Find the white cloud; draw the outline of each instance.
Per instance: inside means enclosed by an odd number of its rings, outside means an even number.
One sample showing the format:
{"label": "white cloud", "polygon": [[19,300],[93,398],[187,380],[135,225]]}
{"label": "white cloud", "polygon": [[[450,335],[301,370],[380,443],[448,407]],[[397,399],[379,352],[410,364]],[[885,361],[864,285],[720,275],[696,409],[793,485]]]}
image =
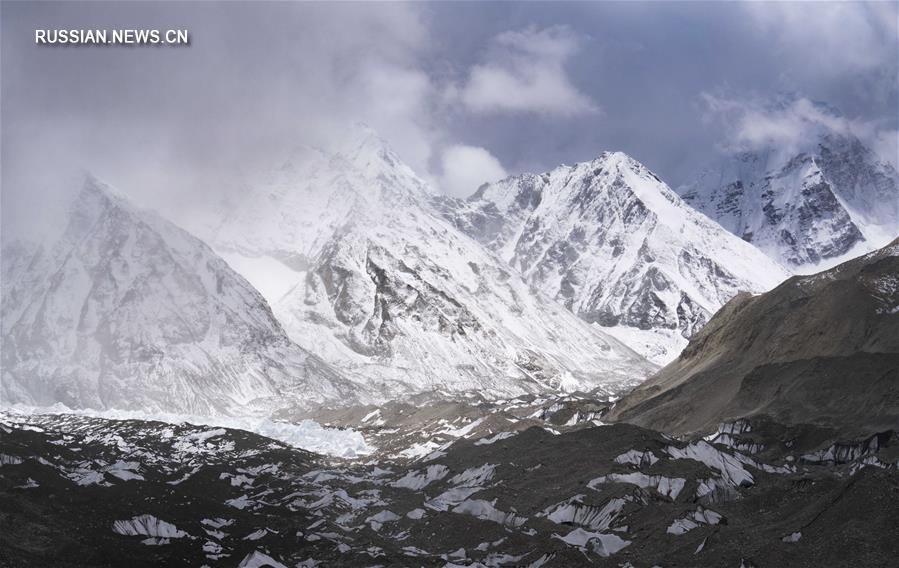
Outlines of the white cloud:
{"label": "white cloud", "polygon": [[569,116],[598,111],[598,107],[573,85],[565,69],[565,64],[579,50],[580,38],[567,27],[557,26],[540,30],[532,28],[517,31],[507,31],[494,38],[485,61],[471,68],[467,80],[463,86],[451,93],[468,109],[477,112],[525,112]]}
{"label": "white cloud", "polygon": [[360,101],[355,110],[356,119],[371,125],[400,155],[402,159],[421,175],[427,175],[429,160],[439,137],[437,130],[429,121],[430,109],[435,93],[431,80],[424,72],[418,69],[384,63],[368,64],[357,80],[355,95]]}
{"label": "white cloud", "polygon": [[849,128],[845,119],[828,112],[805,98],[773,102],[757,99],[735,99],[702,92],[701,97],[706,109],[705,119],[719,121],[725,128],[726,144],[730,150],[753,149],[768,146],[796,148],[812,135],[823,130],[838,131],[844,134]]}
{"label": "white cloud", "polygon": [[826,134],[850,135],[858,138],[877,154],[882,161],[897,166],[897,132],[893,129],[884,129],[879,122],[853,119],[844,116],[834,109],[803,97],[785,97],[774,102],[756,98],[732,98],[702,92],[701,98],[706,110],[704,119],[722,128],[723,137],[720,145],[727,151],[756,150],[766,148],[775,149],[788,154],[793,154],[817,143],[818,136]]}
{"label": "white cloud", "polygon": [[867,137],[867,141],[870,147],[878,156],[883,161],[892,165],[894,168],[899,169],[899,131],[892,129],[886,129],[884,130],[876,129]]}
{"label": "white cloud", "polygon": [[[68,170],[88,169],[138,201],[189,227],[223,193],[242,190],[236,173],[267,171],[279,166],[278,157],[301,145],[325,146],[357,121],[373,126],[415,170],[428,177],[428,166],[442,141],[442,131],[432,110],[439,93],[422,64],[429,47],[429,32],[420,7],[412,4],[368,5],[301,3],[272,4],[261,10],[236,4],[218,12],[198,3],[186,6],[163,3],[143,8],[133,4],[91,7],[16,5],[18,27],[3,22],[4,46],[14,48],[16,62],[3,86],[4,103],[13,111],[4,114],[4,140],[11,152],[3,167],[3,233],[31,234],[56,225],[43,204],[68,199],[80,188],[70,185]],[[25,30],[44,25],[93,28],[99,20],[120,28],[140,13],[163,22],[176,21],[193,32],[191,48],[165,54],[156,49],[81,51],[75,61],[62,50],[41,50],[27,41]],[[64,90],[43,88],[47,77],[74,87]],[[264,34],[245,34],[247,41],[230,41],[244,30],[265,30]]]}
{"label": "white cloud", "polygon": [[481,147],[462,145],[454,145],[446,148],[442,154],[442,165],[443,175],[441,179],[441,185],[445,193],[459,197],[466,197],[474,193],[479,186],[486,182],[493,182],[504,178],[508,175],[498,159],[485,149]]}

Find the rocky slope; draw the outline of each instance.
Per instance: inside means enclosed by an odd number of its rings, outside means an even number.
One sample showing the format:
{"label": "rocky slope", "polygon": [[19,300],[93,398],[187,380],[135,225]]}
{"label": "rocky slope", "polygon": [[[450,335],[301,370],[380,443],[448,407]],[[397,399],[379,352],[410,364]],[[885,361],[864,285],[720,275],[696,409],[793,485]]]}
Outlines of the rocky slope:
{"label": "rocky slope", "polygon": [[437,199],[445,216],[461,229],[498,254],[534,286],[588,322],[598,324],[604,331],[618,336],[657,362],[669,362],[712,314],[739,291],[761,292],[786,279],[787,272],[753,247],[741,241],[683,202],[672,190],[645,167],[621,152],[605,153],[593,161],[561,167],[544,174],[524,174],[482,187],[468,200]]}
{"label": "rocky slope", "polygon": [[712,430],[720,421],[763,413],[785,423],[812,423],[835,427],[845,433],[870,432],[899,425],[899,240],[886,247],[812,276],[795,276],[772,291],[755,297],[744,293],[730,301],[691,342],[678,359],[616,404],[609,418],[673,432]]}
{"label": "rocky slope", "polygon": [[327,152],[306,147],[294,153],[283,166],[252,187],[222,216],[223,222],[207,239],[260,290],[267,291],[275,312],[294,341],[347,372],[365,376],[372,386],[389,397],[435,390],[452,394],[475,389],[493,398],[547,390],[604,387],[611,393],[634,385],[655,367],[617,340],[588,325],[533,289],[502,261],[442,218],[430,205],[436,195],[372,131],[356,131]]}
{"label": "rocky slope", "polygon": [[899,235],[899,175],[892,166],[883,162],[854,135],[829,132],[815,137],[798,150],[773,147],[736,154],[703,171],[694,182],[678,189],[684,200],[718,222],[728,230],[799,272],[813,272],[882,246]]}
{"label": "rocky slope", "polygon": [[101,182],[88,177],[72,207],[65,227],[39,245],[16,242],[4,243],[2,254],[2,402],[42,406],[60,403],[76,408],[111,408],[204,414],[240,412],[269,409],[283,404],[285,398],[303,402],[356,398],[366,392],[345,380],[327,364],[291,343],[263,298],[204,243],[152,213],[139,210]]}

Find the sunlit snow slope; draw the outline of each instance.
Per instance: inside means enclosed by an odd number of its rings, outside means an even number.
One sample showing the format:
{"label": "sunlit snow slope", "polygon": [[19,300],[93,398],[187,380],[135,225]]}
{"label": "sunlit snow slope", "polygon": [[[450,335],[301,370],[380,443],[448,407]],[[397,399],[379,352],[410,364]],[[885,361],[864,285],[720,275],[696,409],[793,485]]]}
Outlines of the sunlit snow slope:
{"label": "sunlit snow slope", "polygon": [[262,183],[256,183],[224,216],[220,228],[208,239],[227,260],[269,297],[276,314],[294,341],[345,371],[361,376],[382,393],[397,394],[435,390],[450,392],[477,389],[487,396],[506,396],[546,389],[588,389],[599,387],[615,392],[646,377],[655,367],[614,338],[588,325],[530,286],[504,262],[441,217],[431,206],[436,194],[372,132],[364,128],[354,132],[331,151],[302,148]]}
{"label": "sunlit snow slope", "polygon": [[543,174],[523,174],[481,187],[469,200],[440,199],[445,216],[467,233],[501,256],[535,288],[555,299],[577,315],[625,341],[656,362],[666,362],[677,356],[687,339],[705,323],[715,311],[739,291],[763,292],[788,276],[784,269],[752,246],[740,240],[682,201],[670,188],[644,166],[621,152],[606,152],[593,161],[560,167]]}

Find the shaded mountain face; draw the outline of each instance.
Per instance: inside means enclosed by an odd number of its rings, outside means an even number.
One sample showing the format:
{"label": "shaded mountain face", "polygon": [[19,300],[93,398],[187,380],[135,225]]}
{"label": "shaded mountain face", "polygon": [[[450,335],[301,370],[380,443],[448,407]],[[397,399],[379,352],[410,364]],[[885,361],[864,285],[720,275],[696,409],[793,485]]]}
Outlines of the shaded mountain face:
{"label": "shaded mountain face", "polygon": [[40,406],[61,403],[76,408],[109,408],[210,414],[270,408],[281,403],[281,397],[297,395],[299,400],[310,401],[341,398],[357,392],[325,363],[292,344],[261,295],[202,242],[154,214],[137,209],[98,180],[88,179],[71,209],[65,229],[38,246],[19,242],[4,243],[2,258],[2,397],[5,404],[20,403]]}
{"label": "shaded mountain face", "polygon": [[603,388],[614,393],[634,385],[656,368],[619,341],[588,325],[528,285],[514,270],[436,213],[430,203],[436,195],[373,132],[358,131],[331,152],[303,148],[265,181],[247,190],[245,198],[222,216],[223,223],[208,240],[259,289],[267,292],[275,312],[294,341],[344,370],[361,376],[386,397],[434,390],[447,393],[478,390],[491,396],[509,396],[527,392]]}
{"label": "shaded mountain face", "polygon": [[881,162],[873,152],[854,136],[831,133],[820,137],[797,154],[774,148],[738,154],[703,172],[694,182],[678,189],[684,200],[717,221],[729,231],[758,247],[772,257],[801,272],[814,271],[816,264],[824,267],[885,245],[899,234],[899,175],[891,165]]}
{"label": "shaded mountain face", "polygon": [[689,338],[706,323],[713,313],[740,290],[757,292],[769,289],[787,277],[781,267],[686,204],[658,178],[638,162],[620,153],[605,153],[592,162],[560,167],[542,175],[526,174],[483,186],[468,200],[437,199],[442,211],[456,226],[501,256],[532,285],[588,322],[598,324],[603,330],[634,342],[638,350],[658,361],[670,361]]}
{"label": "shaded mountain face", "polygon": [[679,358],[623,399],[614,408],[608,418],[677,433],[708,430],[724,420],[765,413],[784,423],[811,423],[834,427],[845,433],[892,428],[899,423],[899,240],[887,247],[812,276],[795,276],[772,291],[755,297],[743,293],[730,301],[690,343]]}

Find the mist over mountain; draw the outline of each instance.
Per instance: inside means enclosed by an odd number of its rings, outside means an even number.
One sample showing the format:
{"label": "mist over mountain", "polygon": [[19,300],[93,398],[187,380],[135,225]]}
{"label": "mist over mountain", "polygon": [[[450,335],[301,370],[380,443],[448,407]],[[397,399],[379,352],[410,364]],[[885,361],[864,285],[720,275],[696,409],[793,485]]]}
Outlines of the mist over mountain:
{"label": "mist over mountain", "polygon": [[655,368],[622,342],[584,323],[528,284],[507,264],[442,218],[432,205],[437,193],[417,175],[369,128],[354,128],[334,150],[302,149],[220,216],[223,223],[207,238],[231,263],[268,294],[273,309],[293,340],[340,368],[368,377],[372,385],[392,395],[433,390],[452,392],[475,390],[486,396],[507,396],[550,389],[620,391],[643,378]]}
{"label": "mist over mountain", "polygon": [[59,403],[75,408],[163,411],[187,414],[267,413],[293,399],[309,404],[329,400],[356,400],[365,390],[346,381],[330,364],[291,343],[262,296],[203,242],[151,212],[136,209],[114,189],[89,176],[71,207],[66,225],[53,237],[38,243],[18,241],[4,243],[2,251],[2,396],[4,404],[47,406]]}
{"label": "mist over mountain", "polygon": [[[736,152],[704,170],[694,180],[678,189],[684,200],[719,223],[726,229],[796,271],[808,273],[828,267],[883,246],[899,235],[899,177],[894,164],[884,160],[853,132],[851,123],[828,104],[789,99],[770,112],[788,113],[770,128],[781,128],[788,132],[769,141],[760,139],[750,148]],[[799,118],[787,114],[803,113]]]}

